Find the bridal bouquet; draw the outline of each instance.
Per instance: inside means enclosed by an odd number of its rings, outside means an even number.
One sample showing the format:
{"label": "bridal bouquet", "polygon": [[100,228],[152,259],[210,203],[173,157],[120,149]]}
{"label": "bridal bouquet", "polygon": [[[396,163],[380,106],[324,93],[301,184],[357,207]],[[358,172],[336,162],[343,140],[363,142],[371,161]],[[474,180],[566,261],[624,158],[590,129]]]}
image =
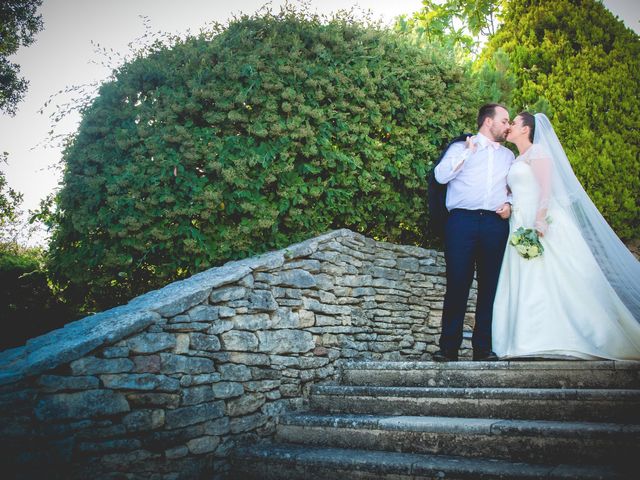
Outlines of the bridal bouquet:
{"label": "bridal bouquet", "polygon": [[511,236],[509,241],[516,249],[520,255],[526,259],[531,259],[542,255],[544,248],[540,241],[537,233],[534,229],[519,227]]}

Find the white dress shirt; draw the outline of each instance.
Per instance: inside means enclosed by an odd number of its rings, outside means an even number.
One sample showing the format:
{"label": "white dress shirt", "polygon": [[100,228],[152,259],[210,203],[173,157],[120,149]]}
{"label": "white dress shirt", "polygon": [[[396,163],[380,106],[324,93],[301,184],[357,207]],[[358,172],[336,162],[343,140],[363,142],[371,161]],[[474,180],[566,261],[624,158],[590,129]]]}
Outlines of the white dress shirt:
{"label": "white dress shirt", "polygon": [[489,140],[479,132],[473,141],[477,146],[476,152],[472,154],[463,141],[452,145],[434,171],[436,180],[442,184],[447,184],[446,206],[449,211],[457,208],[471,210],[488,210],[495,211],[507,202],[511,203],[511,197],[507,187],[507,174],[515,158],[513,153],[505,147]]}

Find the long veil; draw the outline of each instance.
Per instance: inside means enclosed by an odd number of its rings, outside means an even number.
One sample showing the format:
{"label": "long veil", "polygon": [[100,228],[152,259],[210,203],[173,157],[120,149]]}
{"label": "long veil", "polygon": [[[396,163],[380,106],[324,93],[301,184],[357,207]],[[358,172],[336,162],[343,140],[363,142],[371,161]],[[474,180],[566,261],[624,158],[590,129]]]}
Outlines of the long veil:
{"label": "long veil", "polygon": [[553,163],[552,196],[556,203],[573,217],[589,247],[610,284],[638,322],[640,322],[640,264],[608,224],[591,200],[576,177],[565,153],[548,118],[539,112],[535,117],[535,125],[534,144],[541,144],[550,153]]}

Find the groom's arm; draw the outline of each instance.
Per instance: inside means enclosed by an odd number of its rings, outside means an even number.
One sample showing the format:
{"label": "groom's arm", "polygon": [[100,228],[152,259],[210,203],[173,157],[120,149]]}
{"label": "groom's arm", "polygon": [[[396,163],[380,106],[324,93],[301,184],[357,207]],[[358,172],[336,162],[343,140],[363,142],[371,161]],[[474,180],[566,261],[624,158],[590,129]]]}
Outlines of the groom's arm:
{"label": "groom's arm", "polygon": [[458,142],[451,145],[438,165],[434,168],[434,173],[436,181],[441,184],[446,184],[455,178],[462,170],[464,162],[471,153],[471,149],[467,148],[464,142]]}

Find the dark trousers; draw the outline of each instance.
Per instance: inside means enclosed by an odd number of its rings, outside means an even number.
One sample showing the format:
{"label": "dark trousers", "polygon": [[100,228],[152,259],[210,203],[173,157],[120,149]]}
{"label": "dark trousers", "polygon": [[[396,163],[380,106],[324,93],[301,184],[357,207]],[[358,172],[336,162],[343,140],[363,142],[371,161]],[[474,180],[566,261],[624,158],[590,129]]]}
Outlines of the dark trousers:
{"label": "dark trousers", "polygon": [[471,285],[476,268],[478,289],[475,320],[472,342],[474,352],[483,353],[491,351],[491,326],[493,307],[501,265],[509,233],[509,220],[503,220],[494,212],[483,210],[469,210],[455,209],[450,212],[445,231],[445,251],[447,286],[444,303],[440,349],[448,353],[456,353],[461,345],[464,319]]}

